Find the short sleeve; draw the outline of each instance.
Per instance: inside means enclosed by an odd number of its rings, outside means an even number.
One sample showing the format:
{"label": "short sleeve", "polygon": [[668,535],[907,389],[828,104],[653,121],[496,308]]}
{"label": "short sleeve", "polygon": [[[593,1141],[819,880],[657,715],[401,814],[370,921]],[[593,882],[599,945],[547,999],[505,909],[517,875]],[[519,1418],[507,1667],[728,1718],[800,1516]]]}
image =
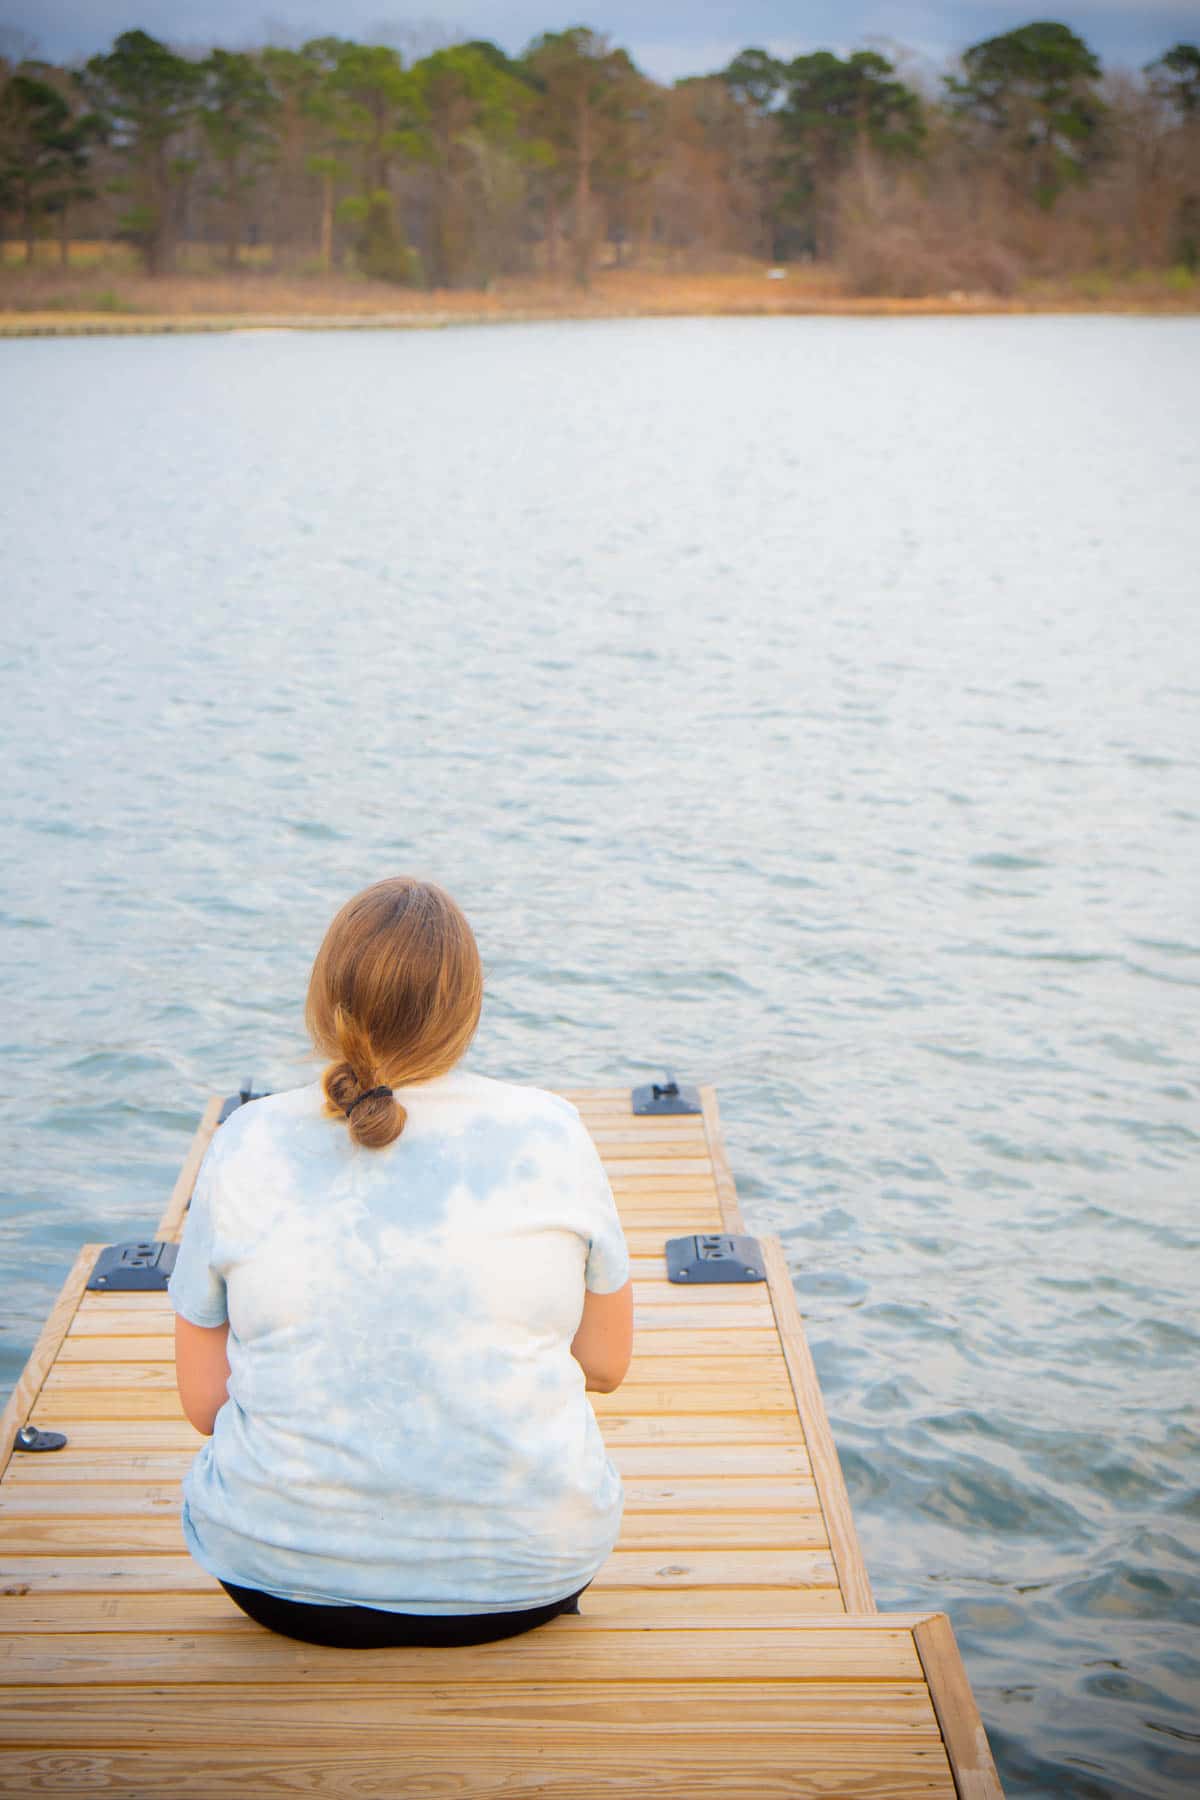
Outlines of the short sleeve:
{"label": "short sleeve", "polygon": [[585,1200],[591,1225],[585,1272],[585,1285],[588,1291],[601,1294],[614,1292],[625,1285],[630,1275],[629,1253],[616,1205],[605,1169],[589,1133],[581,1120],[579,1152]]}
{"label": "short sleeve", "polygon": [[214,1206],[218,1163],[211,1143],[199,1171],[167,1290],[174,1309],[193,1324],[210,1327],[224,1323],[228,1316],[225,1278],[213,1265],[215,1229]]}

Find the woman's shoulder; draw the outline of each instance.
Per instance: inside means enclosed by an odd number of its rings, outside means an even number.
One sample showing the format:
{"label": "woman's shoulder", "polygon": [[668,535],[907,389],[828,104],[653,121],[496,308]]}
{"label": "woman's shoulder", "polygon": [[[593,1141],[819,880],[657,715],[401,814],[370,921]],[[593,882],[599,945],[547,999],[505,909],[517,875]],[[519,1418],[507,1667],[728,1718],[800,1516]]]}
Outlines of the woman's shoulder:
{"label": "woman's shoulder", "polygon": [[458,1098],[466,1105],[507,1119],[557,1119],[568,1124],[581,1122],[578,1109],[562,1095],[546,1088],[485,1075],[478,1071],[461,1069],[455,1070],[440,1083],[429,1084],[434,1089],[444,1086],[445,1092]]}
{"label": "woman's shoulder", "polygon": [[214,1156],[227,1157],[242,1148],[263,1145],[279,1136],[280,1128],[301,1119],[317,1119],[323,1114],[324,1102],[320,1082],[313,1082],[300,1087],[275,1091],[244,1102],[216,1129],[210,1148]]}

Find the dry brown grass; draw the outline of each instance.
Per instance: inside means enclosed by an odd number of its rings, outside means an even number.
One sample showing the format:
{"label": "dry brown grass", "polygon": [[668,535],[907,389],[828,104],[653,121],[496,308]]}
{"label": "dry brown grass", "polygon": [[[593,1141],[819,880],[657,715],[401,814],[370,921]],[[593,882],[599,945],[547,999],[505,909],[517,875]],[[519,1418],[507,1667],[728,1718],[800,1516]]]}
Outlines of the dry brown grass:
{"label": "dry brown grass", "polygon": [[351,275],[285,276],[250,267],[237,274],[187,272],[153,280],[141,274],[129,252],[106,245],[73,245],[70,269],[58,267],[55,246],[43,245],[32,269],[19,264],[20,247],[8,245],[0,266],[0,331],[121,330],[215,328],[234,323],[437,325],[463,321],[639,316],[779,315],[813,313],[912,314],[1011,311],[1113,311],[1195,312],[1200,309],[1200,282],[1182,270],[1118,277],[1092,276],[1026,285],[1007,295],[961,289],[919,295],[863,293],[854,271],[795,266],[773,280],[764,265],[746,264],[708,273],[606,268],[584,289],[546,275],[504,279],[485,292],[405,289]]}

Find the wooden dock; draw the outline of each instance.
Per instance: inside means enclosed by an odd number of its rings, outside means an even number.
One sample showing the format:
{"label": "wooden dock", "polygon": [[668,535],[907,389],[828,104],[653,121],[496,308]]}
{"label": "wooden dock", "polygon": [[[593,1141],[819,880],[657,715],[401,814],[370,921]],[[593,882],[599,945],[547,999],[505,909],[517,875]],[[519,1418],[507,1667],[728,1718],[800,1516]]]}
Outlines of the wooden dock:
{"label": "wooden dock", "polygon": [[[997,1800],[1002,1791],[948,1619],[942,1614],[877,1612],[780,1240],[761,1236],[767,1282],[691,1287],[667,1280],[664,1241],[695,1232],[746,1232],[721,1141],[715,1094],[702,1088],[702,1115],[634,1117],[628,1089],[572,1093],[609,1171],[632,1256],[635,1299],[634,1361],[619,1390],[589,1395],[626,1493],[622,1538],[573,1614],[518,1637],[473,1647],[346,1650],[306,1645],[258,1627],[183,1548],[179,1481],[203,1438],[184,1419],[175,1388],[172,1309],[166,1293],[84,1293],[101,1245],[83,1246],[0,1423],[0,1794],[264,1799],[282,1795],[595,1800],[609,1796],[881,1799]],[[210,1103],[156,1235],[175,1241],[220,1103]],[[14,1433],[26,1422],[68,1435],[59,1451],[13,1452]]]}

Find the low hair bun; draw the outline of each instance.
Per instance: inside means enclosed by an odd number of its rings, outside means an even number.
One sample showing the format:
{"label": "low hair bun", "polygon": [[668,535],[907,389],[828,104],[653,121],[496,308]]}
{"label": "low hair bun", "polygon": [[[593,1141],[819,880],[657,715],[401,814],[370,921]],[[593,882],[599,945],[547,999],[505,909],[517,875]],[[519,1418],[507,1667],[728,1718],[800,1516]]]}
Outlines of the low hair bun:
{"label": "low hair bun", "polygon": [[344,1115],[348,1131],[354,1141],[369,1149],[382,1149],[401,1135],[407,1120],[406,1109],[395,1097],[390,1087],[362,1078],[346,1059],[330,1065],[324,1073],[323,1088],[330,1105]]}
{"label": "low hair bun", "polygon": [[342,1119],[354,1142],[373,1149],[383,1149],[403,1133],[408,1113],[392,1091],[436,1080],[456,1065],[470,1043],[479,1020],[484,980],[478,949],[469,923],[451,897],[434,884],[401,875],[377,882],[348,901],[331,922],[312,968],[305,1017],[316,1049],[332,1059],[322,1078],[329,1116]]}
{"label": "low hair bun", "polygon": [[382,1149],[397,1139],[402,1133],[407,1120],[406,1109],[395,1098],[390,1088],[382,1087],[365,1092],[360,1098],[360,1103],[353,1105],[346,1119],[351,1138],[368,1149]]}

